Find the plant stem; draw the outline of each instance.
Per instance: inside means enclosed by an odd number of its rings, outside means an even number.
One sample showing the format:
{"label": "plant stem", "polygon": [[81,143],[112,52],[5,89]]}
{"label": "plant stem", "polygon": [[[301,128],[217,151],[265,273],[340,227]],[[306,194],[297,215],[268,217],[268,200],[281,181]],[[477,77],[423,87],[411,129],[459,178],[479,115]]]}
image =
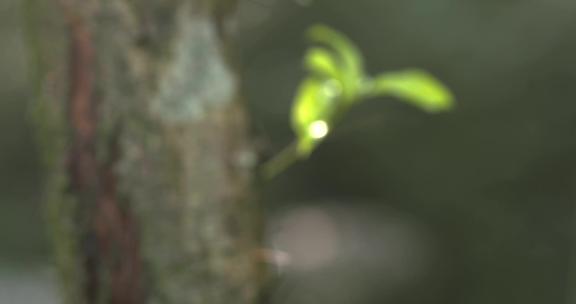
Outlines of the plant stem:
{"label": "plant stem", "polygon": [[289,145],[282,150],[275,156],[262,165],[261,169],[261,173],[265,180],[270,180],[276,176],[280,173],[284,171],[299,159],[297,151],[297,142],[295,141]]}

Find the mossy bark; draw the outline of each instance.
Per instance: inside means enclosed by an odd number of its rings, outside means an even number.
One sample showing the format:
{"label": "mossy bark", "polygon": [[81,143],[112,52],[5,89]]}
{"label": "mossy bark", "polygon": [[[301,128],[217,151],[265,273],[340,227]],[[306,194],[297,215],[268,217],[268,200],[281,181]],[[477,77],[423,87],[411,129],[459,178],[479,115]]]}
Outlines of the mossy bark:
{"label": "mossy bark", "polygon": [[47,58],[41,86],[45,94],[35,105],[42,142],[50,172],[47,187],[47,202],[58,264],[62,275],[66,303],[196,303],[200,304],[254,303],[258,297],[262,267],[256,254],[260,239],[259,210],[250,194],[254,155],[248,140],[246,117],[238,96],[238,80],[228,59],[226,43],[232,5],[229,1],[183,0],[63,0],[59,2],[29,1],[30,7],[41,17],[51,11],[37,8],[52,6],[62,39],[52,37],[44,45],[67,40],[69,46]]}

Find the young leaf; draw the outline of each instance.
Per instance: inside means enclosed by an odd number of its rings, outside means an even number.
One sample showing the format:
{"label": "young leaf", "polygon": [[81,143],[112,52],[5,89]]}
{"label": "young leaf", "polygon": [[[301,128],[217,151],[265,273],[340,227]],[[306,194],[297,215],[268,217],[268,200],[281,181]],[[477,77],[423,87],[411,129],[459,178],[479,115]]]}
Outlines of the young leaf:
{"label": "young leaf", "polygon": [[364,68],[363,57],[358,49],[347,37],[332,29],[323,25],[315,25],[308,32],[308,36],[310,40],[316,43],[324,44],[332,49],[338,57],[340,70],[342,76],[340,80],[343,84],[343,93],[350,101],[357,93],[364,76]]}
{"label": "young leaf", "polygon": [[393,96],[410,103],[429,112],[436,112],[450,109],[453,105],[453,95],[443,84],[427,72],[414,69],[402,71],[385,73],[370,81],[367,85],[367,95],[372,96]]}

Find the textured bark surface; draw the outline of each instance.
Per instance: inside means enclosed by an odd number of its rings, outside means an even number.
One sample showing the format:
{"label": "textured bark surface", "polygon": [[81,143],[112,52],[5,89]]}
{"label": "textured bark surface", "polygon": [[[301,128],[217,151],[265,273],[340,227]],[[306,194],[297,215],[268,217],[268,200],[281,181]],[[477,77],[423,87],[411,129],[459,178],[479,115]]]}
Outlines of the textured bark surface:
{"label": "textured bark surface", "polygon": [[227,1],[179,0],[63,0],[53,4],[69,47],[49,60],[43,90],[49,94],[38,103],[38,117],[51,171],[48,186],[48,207],[67,303],[197,303],[208,304],[231,303],[255,303],[258,294],[261,266],[255,254],[260,238],[258,209],[249,192],[254,157],[247,140],[247,122],[238,98],[237,78],[225,55],[230,6]]}

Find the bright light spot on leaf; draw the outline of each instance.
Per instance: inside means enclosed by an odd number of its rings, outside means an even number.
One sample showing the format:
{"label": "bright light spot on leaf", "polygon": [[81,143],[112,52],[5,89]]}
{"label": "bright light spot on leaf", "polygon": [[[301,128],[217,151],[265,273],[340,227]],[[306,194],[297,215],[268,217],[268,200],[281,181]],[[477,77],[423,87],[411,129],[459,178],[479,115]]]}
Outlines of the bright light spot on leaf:
{"label": "bright light spot on leaf", "polygon": [[319,120],[312,122],[308,128],[309,136],[315,139],[319,139],[323,138],[328,134],[329,130],[328,124],[325,121]]}

